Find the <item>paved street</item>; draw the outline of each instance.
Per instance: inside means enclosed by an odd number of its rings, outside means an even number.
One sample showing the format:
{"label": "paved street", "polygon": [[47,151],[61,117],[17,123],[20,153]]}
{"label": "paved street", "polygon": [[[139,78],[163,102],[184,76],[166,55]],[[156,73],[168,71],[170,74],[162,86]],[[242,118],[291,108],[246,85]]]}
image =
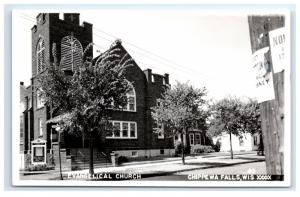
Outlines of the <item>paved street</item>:
{"label": "paved street", "polygon": [[[186,158],[186,165],[182,165],[180,158],[172,158],[163,160],[155,161],[156,162],[151,161],[135,162],[116,167],[98,168],[94,170],[96,174],[106,173],[110,173],[114,174],[118,173],[129,174],[127,173],[136,174],[141,174],[145,177],[150,177],[144,180],[155,180],[159,179],[163,177],[164,180],[180,180],[183,176],[181,175],[196,174],[266,174],[266,169],[265,164],[263,156],[258,156],[254,153],[246,153],[236,154],[232,160],[227,154],[215,154],[201,156],[189,157]],[[21,180],[60,180],[59,174],[57,171],[51,173],[31,175],[21,175]],[[81,170],[79,171],[63,172],[66,178],[68,173],[87,174],[89,170]]]}
{"label": "paved street", "polygon": [[172,174],[173,175],[162,176],[158,176],[146,178],[142,179],[145,181],[158,180],[178,181],[176,180],[186,180],[186,177],[181,175],[202,174],[249,174],[255,172],[254,174],[266,174],[266,171],[265,162],[252,162],[254,163],[238,164],[233,166],[227,167],[223,167],[211,168],[194,170],[181,172]]}
{"label": "paved street", "polygon": [[266,169],[265,162],[252,162],[254,163],[238,164],[227,167],[223,167],[211,168],[194,170],[190,171],[186,171],[178,173],[175,174],[252,174],[250,173],[257,174],[266,174]]}

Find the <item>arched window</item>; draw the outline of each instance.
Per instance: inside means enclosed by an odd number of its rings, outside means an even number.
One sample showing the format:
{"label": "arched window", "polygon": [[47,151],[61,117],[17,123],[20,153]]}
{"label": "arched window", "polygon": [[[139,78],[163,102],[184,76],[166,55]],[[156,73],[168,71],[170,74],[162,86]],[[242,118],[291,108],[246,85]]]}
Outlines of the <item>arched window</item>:
{"label": "arched window", "polygon": [[83,49],[81,43],[73,36],[67,36],[61,39],[61,54],[62,66],[62,70],[74,70],[79,67],[79,66],[82,62],[82,57]]}
{"label": "arched window", "polygon": [[39,108],[43,107],[45,102],[41,95],[41,91],[43,90],[39,89],[36,91],[36,96],[37,100],[36,98],[37,102],[36,100],[37,104],[37,108]]}
{"label": "arched window", "polygon": [[131,89],[127,92],[126,96],[127,94],[127,101],[128,101],[126,106],[124,106],[123,110],[130,111],[136,111],[136,95],[135,90],[133,85],[128,81],[130,88]]}
{"label": "arched window", "polygon": [[37,60],[36,58],[37,64],[37,73],[39,73],[45,69],[45,44],[44,39],[41,38],[38,42],[36,50],[36,56]]}

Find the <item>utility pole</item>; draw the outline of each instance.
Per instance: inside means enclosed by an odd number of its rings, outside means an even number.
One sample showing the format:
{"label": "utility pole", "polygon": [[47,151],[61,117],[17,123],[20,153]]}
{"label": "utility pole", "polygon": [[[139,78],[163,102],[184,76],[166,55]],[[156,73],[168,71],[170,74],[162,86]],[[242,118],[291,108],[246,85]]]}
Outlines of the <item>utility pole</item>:
{"label": "utility pole", "polygon": [[[284,132],[284,70],[280,72],[274,73],[272,59],[272,54],[268,53],[265,57],[267,62],[271,69],[271,74],[273,78],[273,83],[274,89],[275,99],[265,101],[260,104],[260,108],[262,123],[262,131],[266,162],[267,174],[280,175],[284,174]],[[285,26],[285,17],[281,15],[271,15],[269,16],[248,16],[248,20],[252,53],[254,53],[259,50],[269,46],[270,49],[269,32],[271,31]]]}

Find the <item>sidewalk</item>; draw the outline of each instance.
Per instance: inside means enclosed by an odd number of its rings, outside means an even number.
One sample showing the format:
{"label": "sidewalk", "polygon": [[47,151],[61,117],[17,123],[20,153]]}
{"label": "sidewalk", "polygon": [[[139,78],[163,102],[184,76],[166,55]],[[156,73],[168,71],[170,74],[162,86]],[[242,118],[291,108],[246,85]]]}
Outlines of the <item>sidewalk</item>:
{"label": "sidewalk", "polygon": [[[146,161],[141,161],[129,162],[117,167],[95,168],[94,170],[95,174],[141,174],[145,177],[166,176],[185,172],[187,173],[194,170],[211,171],[215,171],[212,169],[220,170],[224,167],[232,167],[238,169],[240,164],[252,164],[264,162],[265,160],[264,156],[259,156],[254,152],[240,152],[234,154],[234,160],[230,159],[230,153],[219,153],[209,154],[197,156],[187,156],[185,159],[186,163],[187,164],[183,165],[180,157],[176,157],[166,158],[158,160]],[[20,173],[21,179],[36,180],[59,180],[60,178],[59,171],[53,170],[54,171],[36,172],[26,173],[24,174]],[[86,169],[85,170],[71,171],[63,171],[63,175],[67,181],[68,175],[77,174],[88,174],[90,170]]]}
{"label": "sidewalk", "polygon": [[[158,176],[171,174],[186,171],[194,170],[198,169],[215,168],[235,165],[242,164],[265,161],[263,156],[258,156],[254,153],[235,155],[234,159],[230,159],[230,156],[226,155],[212,157],[198,156],[193,157],[189,156],[186,159],[186,163],[184,166],[182,163],[181,158],[173,158],[168,160],[150,161],[146,163],[144,162],[133,162],[125,164],[121,166],[115,167],[111,167],[94,169],[95,174],[106,173],[114,173],[123,174],[121,173],[130,174],[141,174],[145,175]],[[80,173],[84,174],[89,172],[87,168],[86,170],[63,172],[67,174],[69,173],[73,174]]]}

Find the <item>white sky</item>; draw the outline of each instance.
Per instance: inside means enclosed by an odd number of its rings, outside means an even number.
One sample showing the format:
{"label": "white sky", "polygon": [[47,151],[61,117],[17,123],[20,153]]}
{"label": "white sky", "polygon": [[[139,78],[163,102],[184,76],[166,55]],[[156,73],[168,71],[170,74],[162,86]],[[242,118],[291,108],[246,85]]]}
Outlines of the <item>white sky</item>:
{"label": "white sky", "polygon": [[[142,69],[151,68],[152,72],[160,74],[169,73],[171,84],[174,84],[175,80],[182,82],[190,81],[190,83],[196,87],[207,87],[210,98],[220,99],[227,95],[244,96],[255,97],[255,77],[252,73],[251,64],[251,50],[248,25],[246,13],[236,13],[232,11],[218,13],[211,11],[186,11],[178,10],[174,11],[158,10],[99,10],[95,11],[81,11],[81,22],[86,21],[93,24],[94,30],[93,40],[96,45],[93,49],[102,51],[108,48],[114,39],[96,29],[99,29],[123,40],[123,45]],[[35,18],[38,12],[28,11],[19,11],[14,13],[13,18],[13,73],[20,81],[24,81],[26,86],[30,84],[31,72],[31,28],[34,24],[28,16]],[[170,60],[168,62],[134,47],[128,43],[133,44],[143,49],[158,55],[163,58]],[[98,36],[111,40],[110,42]],[[94,57],[98,54],[94,53]],[[152,59],[148,59],[149,55]]]}

